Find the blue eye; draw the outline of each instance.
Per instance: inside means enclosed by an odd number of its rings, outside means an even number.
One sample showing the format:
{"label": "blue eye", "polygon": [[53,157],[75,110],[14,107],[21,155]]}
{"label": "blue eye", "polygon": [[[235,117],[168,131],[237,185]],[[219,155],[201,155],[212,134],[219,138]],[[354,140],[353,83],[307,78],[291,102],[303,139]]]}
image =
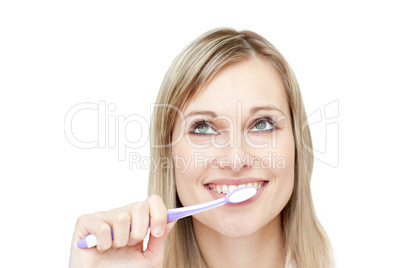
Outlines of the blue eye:
{"label": "blue eye", "polygon": [[194,125],[191,132],[195,133],[196,134],[218,134],[213,129],[208,123],[203,121],[204,122],[199,122]]}
{"label": "blue eye", "polygon": [[251,130],[251,132],[266,131],[270,131],[274,129],[275,129],[275,124],[270,122],[270,120],[266,118],[262,118],[264,119],[259,119],[254,125],[254,126]]}

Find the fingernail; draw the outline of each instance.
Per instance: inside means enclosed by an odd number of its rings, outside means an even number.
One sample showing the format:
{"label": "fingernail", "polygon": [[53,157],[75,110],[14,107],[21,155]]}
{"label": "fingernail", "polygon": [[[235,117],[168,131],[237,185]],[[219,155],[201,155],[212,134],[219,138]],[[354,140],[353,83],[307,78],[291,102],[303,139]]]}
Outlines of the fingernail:
{"label": "fingernail", "polygon": [[138,241],[136,240],[129,240],[128,245],[131,246],[132,246],[138,243]]}
{"label": "fingernail", "polygon": [[161,226],[159,225],[155,227],[154,227],[153,231],[153,235],[157,237],[159,237],[163,235],[163,231]]}

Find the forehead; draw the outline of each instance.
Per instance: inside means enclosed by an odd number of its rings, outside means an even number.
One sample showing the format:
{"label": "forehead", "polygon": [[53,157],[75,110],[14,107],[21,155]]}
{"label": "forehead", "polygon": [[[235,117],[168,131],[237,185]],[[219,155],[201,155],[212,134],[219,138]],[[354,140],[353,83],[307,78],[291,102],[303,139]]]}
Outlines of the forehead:
{"label": "forehead", "polygon": [[272,106],[276,107],[285,113],[288,113],[288,107],[286,94],[282,80],[275,69],[266,60],[253,58],[229,65],[220,70],[207,85],[202,88],[199,93],[188,105],[185,110],[185,114],[194,110],[211,110],[218,114],[230,114],[233,109],[237,107],[237,103],[241,101],[241,107],[247,110],[257,106]]}

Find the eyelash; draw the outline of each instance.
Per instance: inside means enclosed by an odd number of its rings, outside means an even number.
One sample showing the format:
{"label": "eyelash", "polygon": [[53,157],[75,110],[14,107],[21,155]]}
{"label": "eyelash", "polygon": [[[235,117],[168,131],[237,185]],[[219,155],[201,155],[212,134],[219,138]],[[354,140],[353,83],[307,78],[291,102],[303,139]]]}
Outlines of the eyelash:
{"label": "eyelash", "polygon": [[191,134],[200,135],[210,135],[212,134],[201,133],[197,133],[195,132],[198,126],[202,125],[206,124],[205,125],[209,126],[212,130],[216,131],[212,126],[212,125],[209,121],[203,120],[198,120],[200,121],[196,121],[191,125],[189,133],[190,132]]}
{"label": "eyelash", "polygon": [[279,126],[278,128],[277,123],[272,116],[264,116],[266,117],[259,118],[254,121],[252,125],[253,127],[257,125],[258,123],[262,123],[265,122],[269,124],[272,128],[272,129],[261,131],[254,131],[257,132],[270,132],[274,130],[279,129]]}
{"label": "eyelash", "polygon": [[[252,131],[255,132],[270,132],[274,130],[279,129],[278,125],[277,127],[277,122],[275,122],[272,116],[264,116],[266,117],[262,117],[255,120],[252,124],[253,127],[257,125],[259,123],[265,122],[269,124],[272,128],[272,129],[261,131]],[[212,134],[201,133],[197,133],[195,132],[198,126],[202,125],[206,125],[210,127],[213,131],[217,132],[209,121],[204,120],[200,120],[192,123],[191,127],[189,132],[192,134],[199,135],[210,135]]]}

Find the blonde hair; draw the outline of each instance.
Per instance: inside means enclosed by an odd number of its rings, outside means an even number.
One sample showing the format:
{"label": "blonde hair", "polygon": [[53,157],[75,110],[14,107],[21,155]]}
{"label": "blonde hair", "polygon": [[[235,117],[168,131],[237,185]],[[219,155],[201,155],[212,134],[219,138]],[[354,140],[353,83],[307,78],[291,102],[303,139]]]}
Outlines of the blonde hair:
{"label": "blonde hair", "polygon": [[[175,58],[164,79],[157,98],[151,126],[151,155],[157,162],[161,159],[169,159],[169,164],[157,168],[156,172],[150,172],[148,193],[160,195],[169,209],[181,205],[176,192],[173,163],[171,152],[172,134],[174,125],[182,109],[190,102],[203,86],[207,84],[220,69],[229,64],[252,58],[260,58],[265,59],[275,68],[282,79],[285,87],[293,124],[293,133],[295,141],[295,155],[294,188],[290,200],[283,210],[282,215],[286,255],[286,267],[315,268],[323,268],[332,267],[332,258],[331,247],[327,236],[316,216],[313,205],[310,188],[310,182],[313,165],[312,144],[309,127],[303,125],[307,118],[299,87],[295,75],[284,58],[274,46],[262,37],[251,31],[237,31],[227,28],[220,28],[205,33],[191,43]],[[173,268],[186,267],[206,267],[197,244],[193,231],[192,219],[190,217],[179,220],[169,235],[165,251],[165,267]]]}

